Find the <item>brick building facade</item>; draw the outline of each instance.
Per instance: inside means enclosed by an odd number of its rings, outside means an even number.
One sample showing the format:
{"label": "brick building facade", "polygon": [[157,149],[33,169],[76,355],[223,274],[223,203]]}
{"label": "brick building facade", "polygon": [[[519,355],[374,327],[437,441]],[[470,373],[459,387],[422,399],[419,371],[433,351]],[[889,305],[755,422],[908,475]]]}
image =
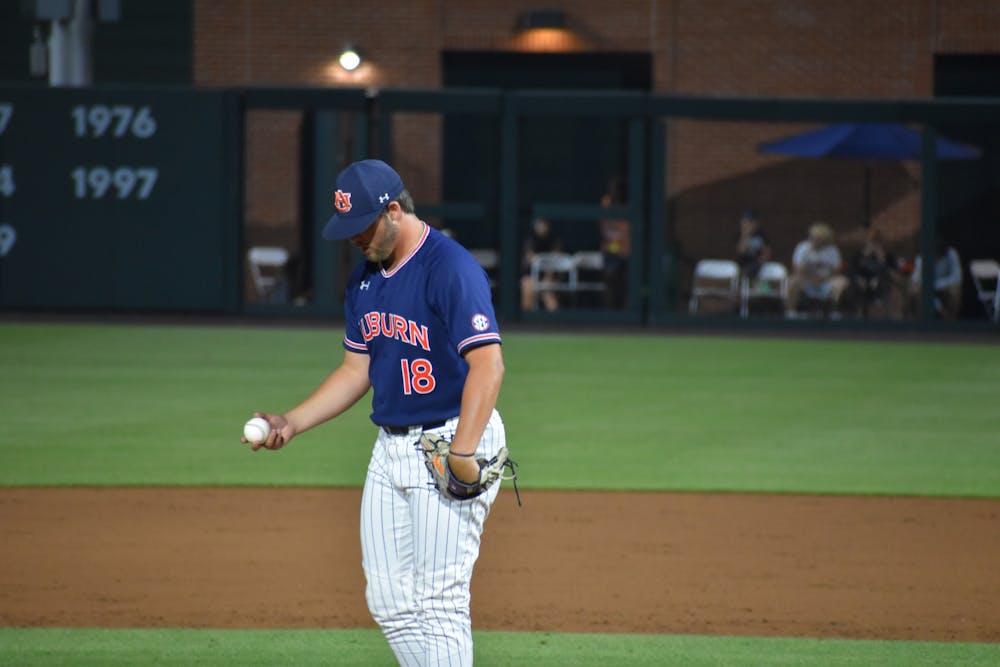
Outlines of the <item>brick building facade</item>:
{"label": "brick building facade", "polygon": [[[902,98],[934,95],[935,55],[961,53],[1000,54],[1000,4],[994,0],[838,0],[622,0],[612,4],[582,0],[557,3],[566,13],[572,37],[530,45],[513,30],[518,12],[539,8],[526,0],[384,0],[375,6],[311,0],[194,0],[194,81],[197,86],[289,85],[435,88],[442,85],[442,50],[506,51],[532,49],[600,52],[643,51],[651,54],[654,92],[759,96],[824,96],[840,98]],[[818,161],[808,165],[754,152],[756,143],[806,128],[786,124],[674,121],[669,128],[668,187],[674,239],[687,257],[730,255],[738,211],[747,205],[758,209],[774,241],[776,257],[786,261],[809,223],[820,216],[832,223],[846,245],[860,235],[861,169],[841,161]],[[259,233],[292,227],[297,218],[298,114],[287,112],[257,112],[248,126],[248,225]],[[872,167],[876,223],[897,251],[912,255],[919,224],[919,166],[886,162]],[[416,117],[400,123],[395,154],[410,188],[428,200],[440,193],[439,138],[434,118]],[[368,62],[350,75],[334,63],[346,41],[362,45]]]}

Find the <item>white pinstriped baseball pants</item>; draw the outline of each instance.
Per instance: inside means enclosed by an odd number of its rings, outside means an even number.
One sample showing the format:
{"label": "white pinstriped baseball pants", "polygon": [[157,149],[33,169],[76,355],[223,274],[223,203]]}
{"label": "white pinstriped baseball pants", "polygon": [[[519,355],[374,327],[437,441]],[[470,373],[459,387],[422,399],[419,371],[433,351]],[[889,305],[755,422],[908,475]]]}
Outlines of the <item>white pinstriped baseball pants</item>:
{"label": "white pinstriped baseball pants", "polygon": [[[361,541],[363,566],[367,580],[366,597],[369,609],[403,667],[464,666],[473,664],[470,606],[470,584],[474,564],[478,556],[484,523],[501,485],[496,483],[488,492],[472,500],[460,501],[443,498],[434,485],[417,446],[421,431],[415,427],[406,435],[390,435],[380,428],[367,474],[361,505]],[[505,443],[505,429],[499,414],[494,410],[477,450],[478,457],[491,458]],[[458,418],[433,431],[451,439]]]}

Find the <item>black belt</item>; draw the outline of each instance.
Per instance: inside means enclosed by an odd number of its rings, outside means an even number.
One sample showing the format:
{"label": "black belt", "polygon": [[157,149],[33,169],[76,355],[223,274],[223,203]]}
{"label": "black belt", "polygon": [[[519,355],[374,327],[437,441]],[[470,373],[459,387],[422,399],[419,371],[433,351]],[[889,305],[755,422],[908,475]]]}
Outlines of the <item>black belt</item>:
{"label": "black belt", "polygon": [[419,428],[424,431],[430,430],[442,427],[448,422],[446,420],[437,422],[420,425],[410,426],[396,426],[384,425],[380,427],[390,435],[403,435],[408,434],[411,428]]}

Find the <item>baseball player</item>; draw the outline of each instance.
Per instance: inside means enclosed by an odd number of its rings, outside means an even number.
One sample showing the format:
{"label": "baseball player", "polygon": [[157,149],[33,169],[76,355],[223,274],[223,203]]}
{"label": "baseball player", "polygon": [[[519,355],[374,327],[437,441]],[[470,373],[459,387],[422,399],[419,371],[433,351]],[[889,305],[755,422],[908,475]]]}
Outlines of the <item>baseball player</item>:
{"label": "baseball player", "polygon": [[365,160],[351,164],[337,177],[334,204],[336,211],[322,232],[326,240],[348,239],[365,255],[348,280],[345,301],[344,361],[304,401],[284,414],[258,413],[271,424],[269,437],[252,448],[280,449],[295,436],[341,414],[373,388],[371,420],[379,427],[366,477],[361,506],[361,541],[367,603],[401,665],[472,665],[473,655],[470,613],[470,582],[485,520],[499,490],[504,471],[514,472],[507,456],[504,425],[495,407],[504,371],[500,338],[487,277],[481,267],[463,247],[420,220],[399,175],[382,160]]}

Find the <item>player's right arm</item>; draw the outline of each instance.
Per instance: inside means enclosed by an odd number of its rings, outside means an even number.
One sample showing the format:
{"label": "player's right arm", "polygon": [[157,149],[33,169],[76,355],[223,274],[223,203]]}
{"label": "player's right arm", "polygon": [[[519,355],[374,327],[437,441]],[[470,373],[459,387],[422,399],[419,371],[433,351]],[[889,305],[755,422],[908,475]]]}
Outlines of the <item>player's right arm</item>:
{"label": "player's right arm", "polygon": [[304,400],[300,404],[283,414],[257,413],[268,421],[271,426],[271,433],[265,441],[253,446],[254,451],[261,448],[278,449],[284,446],[296,435],[308,430],[341,414],[351,407],[367,393],[370,387],[368,374],[369,358],[367,354],[345,351],[342,364],[336,369]]}

